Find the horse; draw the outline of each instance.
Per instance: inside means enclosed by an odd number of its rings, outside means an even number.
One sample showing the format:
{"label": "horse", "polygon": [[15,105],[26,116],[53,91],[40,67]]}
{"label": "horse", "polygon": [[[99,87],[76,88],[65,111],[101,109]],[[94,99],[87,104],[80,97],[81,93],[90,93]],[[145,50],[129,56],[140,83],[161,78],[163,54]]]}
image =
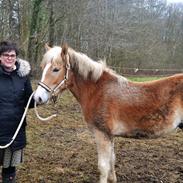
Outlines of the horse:
{"label": "horse", "polygon": [[46,53],[45,53],[41,64],[43,71],[41,80],[35,92],[34,97],[35,101],[40,104],[44,104],[54,96],[60,94],[66,89],[70,91],[79,103],[86,122],[95,139],[97,147],[98,161],[98,166],[100,174],[100,183],[105,183],[109,182],[116,183],[117,181],[115,169],[114,137],[120,136],[130,138],[155,138],[171,132],[179,126],[183,117],[183,74],[177,74],[152,81],[140,82],[133,82],[118,74],[107,66],[106,62],[101,60],[97,61],[93,60],[85,54],[74,50],[66,44],[59,46],[50,47],[46,46]]}

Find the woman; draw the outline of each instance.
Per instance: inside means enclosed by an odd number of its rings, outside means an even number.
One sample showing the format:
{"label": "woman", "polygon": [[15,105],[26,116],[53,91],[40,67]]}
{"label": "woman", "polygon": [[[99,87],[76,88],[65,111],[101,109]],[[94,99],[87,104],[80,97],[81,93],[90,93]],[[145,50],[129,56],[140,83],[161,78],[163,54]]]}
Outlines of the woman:
{"label": "woman", "polygon": [[[29,63],[27,61],[17,58],[19,52],[15,44],[7,41],[2,41],[4,42],[0,42],[0,145],[2,146],[8,144],[16,131],[17,127],[21,120],[26,105],[30,95],[32,94],[32,89],[31,84],[29,79],[30,67]],[[26,145],[26,124],[25,120],[16,138],[12,144],[8,148],[4,149],[0,149],[0,164],[2,167],[2,183],[15,183],[16,167],[18,164],[22,162],[23,149]],[[33,107],[33,102],[32,100],[29,107]]]}

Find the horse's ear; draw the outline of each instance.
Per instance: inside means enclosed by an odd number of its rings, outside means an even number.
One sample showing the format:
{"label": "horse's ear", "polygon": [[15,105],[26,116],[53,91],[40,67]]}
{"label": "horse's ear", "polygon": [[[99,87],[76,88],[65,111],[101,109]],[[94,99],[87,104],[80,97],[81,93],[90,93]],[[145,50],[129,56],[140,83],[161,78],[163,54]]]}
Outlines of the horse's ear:
{"label": "horse's ear", "polygon": [[68,52],[68,47],[67,43],[64,43],[62,46],[62,52],[65,56]]}
{"label": "horse's ear", "polygon": [[45,45],[46,52],[47,51],[51,49],[51,48],[47,42]]}
{"label": "horse's ear", "polygon": [[66,57],[68,53],[68,46],[65,42],[62,47],[61,56],[64,61],[66,61]]}

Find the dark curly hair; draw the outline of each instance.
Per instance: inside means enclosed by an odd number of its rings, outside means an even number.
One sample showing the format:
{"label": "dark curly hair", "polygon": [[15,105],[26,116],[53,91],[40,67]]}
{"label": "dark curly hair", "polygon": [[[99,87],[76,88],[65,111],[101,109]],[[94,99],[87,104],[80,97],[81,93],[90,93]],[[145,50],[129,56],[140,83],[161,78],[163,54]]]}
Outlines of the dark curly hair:
{"label": "dark curly hair", "polygon": [[19,51],[16,45],[16,43],[14,43],[7,41],[3,41],[1,42],[0,43],[0,55],[2,55],[2,53],[6,52],[15,51],[16,55],[18,56],[19,55]]}

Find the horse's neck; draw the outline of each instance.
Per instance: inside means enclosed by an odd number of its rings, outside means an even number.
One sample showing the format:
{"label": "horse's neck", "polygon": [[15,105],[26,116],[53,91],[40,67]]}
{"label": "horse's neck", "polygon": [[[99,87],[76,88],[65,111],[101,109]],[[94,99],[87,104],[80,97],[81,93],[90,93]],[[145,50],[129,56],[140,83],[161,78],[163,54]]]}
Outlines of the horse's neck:
{"label": "horse's neck", "polygon": [[112,76],[110,73],[104,72],[100,78],[97,82],[93,81],[90,79],[85,80],[80,76],[76,74],[74,75],[73,73],[72,83],[72,87],[69,88],[72,93],[78,101],[82,107],[83,106],[88,105],[88,102],[92,100],[95,100],[96,96],[104,90],[105,85],[110,83],[110,81],[112,81],[116,80],[116,77]]}
{"label": "horse's neck", "polygon": [[96,89],[95,85],[96,85],[94,81],[88,80],[84,80],[81,76],[77,75],[75,76],[73,76],[72,82],[72,86],[69,88],[71,92],[81,105],[84,105],[85,101],[89,98]]}

